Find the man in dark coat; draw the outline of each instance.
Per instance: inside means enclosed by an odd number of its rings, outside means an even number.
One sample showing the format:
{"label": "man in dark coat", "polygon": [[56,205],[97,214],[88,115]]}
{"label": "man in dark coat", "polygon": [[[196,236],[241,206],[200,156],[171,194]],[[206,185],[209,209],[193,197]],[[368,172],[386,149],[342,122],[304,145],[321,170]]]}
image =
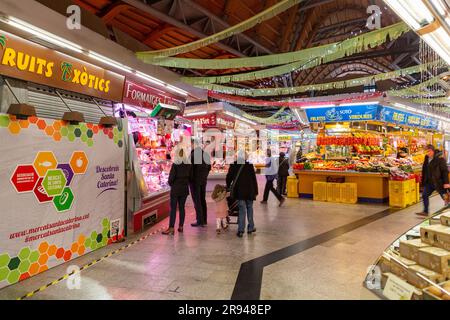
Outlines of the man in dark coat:
{"label": "man in dark coat", "polygon": [[230,196],[234,199],[238,201],[239,205],[238,231],[237,236],[241,238],[245,230],[246,216],[247,214],[248,222],[247,232],[250,234],[256,231],[253,218],[253,202],[255,201],[258,194],[258,187],[255,170],[254,166],[247,161],[246,162],[242,156],[239,160],[230,165],[226,178],[226,184],[228,189],[232,188]]}
{"label": "man in dark coat", "polygon": [[190,225],[194,227],[207,226],[207,214],[206,191],[207,180],[209,173],[211,169],[211,159],[210,155],[205,152],[201,147],[197,146],[191,153],[191,162],[193,166],[193,179],[190,184],[190,189],[196,213],[196,222]]}
{"label": "man in dark coat", "polygon": [[278,193],[282,195],[286,195],[286,192],[287,178],[289,175],[289,167],[290,169],[289,159],[287,158],[286,157],[284,152],[281,152],[279,158],[279,163],[277,181],[277,189]]}
{"label": "man in dark coat", "polygon": [[447,195],[447,189],[450,189],[449,178],[449,173],[446,161],[442,156],[442,155],[439,151],[435,149],[433,145],[429,145],[426,147],[427,153],[423,164],[422,173],[423,197],[424,211],[420,213],[417,213],[417,215],[424,216],[429,216],[429,198],[434,191],[437,191],[444,200],[446,199]]}

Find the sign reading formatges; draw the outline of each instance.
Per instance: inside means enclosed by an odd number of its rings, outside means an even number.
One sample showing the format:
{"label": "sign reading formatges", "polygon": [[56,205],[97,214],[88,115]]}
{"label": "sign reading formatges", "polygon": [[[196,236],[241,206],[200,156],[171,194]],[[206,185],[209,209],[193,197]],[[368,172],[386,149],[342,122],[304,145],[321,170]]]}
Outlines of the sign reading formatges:
{"label": "sign reading formatges", "polygon": [[392,274],[388,278],[387,282],[383,291],[383,295],[390,300],[411,300],[412,297],[415,290],[414,286],[411,285],[402,279]]}
{"label": "sign reading formatges", "polygon": [[124,77],[120,75],[85,62],[34,43],[0,30],[0,74],[26,81],[32,82],[83,94],[108,100],[117,101],[121,102],[124,82]]}
{"label": "sign reading formatges", "polygon": [[185,103],[185,99],[180,98],[162,91],[148,86],[144,84],[140,84],[131,81],[127,79],[125,83],[125,89],[124,91],[123,102],[130,105],[138,106],[146,108],[151,109],[155,108],[160,103],[179,107],[183,111]]}

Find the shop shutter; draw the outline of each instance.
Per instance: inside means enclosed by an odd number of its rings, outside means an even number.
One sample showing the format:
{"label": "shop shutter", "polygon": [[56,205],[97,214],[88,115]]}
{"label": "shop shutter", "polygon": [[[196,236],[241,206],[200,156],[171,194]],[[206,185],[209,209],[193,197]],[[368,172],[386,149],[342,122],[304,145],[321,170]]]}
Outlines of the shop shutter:
{"label": "shop shutter", "polygon": [[[28,90],[28,103],[36,108],[37,116],[46,118],[57,119],[61,119],[64,113],[69,111],[67,107],[56,93],[44,87],[33,85],[29,85]],[[83,97],[83,96],[58,90],[72,111],[84,113],[85,121],[91,123],[98,123],[105,113],[108,117],[113,115],[113,106],[110,101],[96,100],[104,113],[99,108],[98,106],[87,97]]]}

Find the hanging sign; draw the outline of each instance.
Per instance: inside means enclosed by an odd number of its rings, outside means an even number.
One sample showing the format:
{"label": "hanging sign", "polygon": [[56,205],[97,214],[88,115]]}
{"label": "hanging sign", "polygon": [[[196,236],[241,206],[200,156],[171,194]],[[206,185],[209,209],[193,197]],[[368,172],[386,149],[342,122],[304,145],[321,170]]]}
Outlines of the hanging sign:
{"label": "hanging sign", "polygon": [[79,93],[108,100],[117,101],[121,102],[124,82],[124,77],[120,75],[85,62],[48,48],[31,42],[6,32],[0,30],[0,74],[22,80]]}
{"label": "hanging sign", "polygon": [[270,130],[297,130],[300,128],[301,124],[298,120],[294,120],[292,121],[288,121],[276,124],[274,124],[266,125],[266,128]]}
{"label": "hanging sign", "polygon": [[137,83],[126,79],[124,92],[122,101],[127,104],[146,108],[151,109],[155,108],[160,103],[179,107],[183,111],[185,103],[185,99],[180,98],[144,84]]}
{"label": "hanging sign", "polygon": [[382,107],[380,114],[380,120],[401,125],[404,125],[412,127],[420,127],[420,128],[437,130],[439,125],[438,121],[429,117],[424,116],[402,111],[393,108],[387,107]]}
{"label": "hanging sign", "polygon": [[310,123],[331,122],[354,121],[365,121],[376,120],[378,116],[379,109],[379,105],[361,105],[357,106],[339,106],[322,108],[318,108],[306,109],[306,114]]}

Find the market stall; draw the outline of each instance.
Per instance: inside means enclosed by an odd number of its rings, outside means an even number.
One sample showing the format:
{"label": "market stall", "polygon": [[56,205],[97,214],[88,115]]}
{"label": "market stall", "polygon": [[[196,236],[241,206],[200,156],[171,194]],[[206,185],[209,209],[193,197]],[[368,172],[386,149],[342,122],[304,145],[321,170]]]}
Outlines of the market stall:
{"label": "market stall", "polygon": [[438,131],[438,122],[431,118],[397,109],[381,105],[377,102],[371,102],[364,104],[317,107],[305,108],[305,112],[313,130],[316,134],[316,147],[314,151],[305,155],[301,162],[294,165],[294,171],[299,181],[298,190],[300,197],[314,198],[314,182],[328,182],[337,180],[347,183],[352,183],[357,191],[357,201],[381,203],[389,201],[389,180],[404,180],[419,179],[413,174],[420,174],[421,168],[425,154],[424,147],[428,144],[442,145],[443,139]]}
{"label": "market stall", "polygon": [[[139,231],[146,226],[154,224],[167,216],[170,209],[168,177],[172,163],[174,147],[185,139],[190,140],[192,129],[192,122],[177,116],[185,108],[183,99],[161,91],[144,84],[131,81],[126,79],[123,106],[116,112],[127,120],[129,137],[128,151],[131,161],[131,184],[137,183],[138,188],[130,188],[129,195],[129,206],[128,219],[130,228],[135,232]],[[164,115],[158,115],[162,105],[169,111]]]}

